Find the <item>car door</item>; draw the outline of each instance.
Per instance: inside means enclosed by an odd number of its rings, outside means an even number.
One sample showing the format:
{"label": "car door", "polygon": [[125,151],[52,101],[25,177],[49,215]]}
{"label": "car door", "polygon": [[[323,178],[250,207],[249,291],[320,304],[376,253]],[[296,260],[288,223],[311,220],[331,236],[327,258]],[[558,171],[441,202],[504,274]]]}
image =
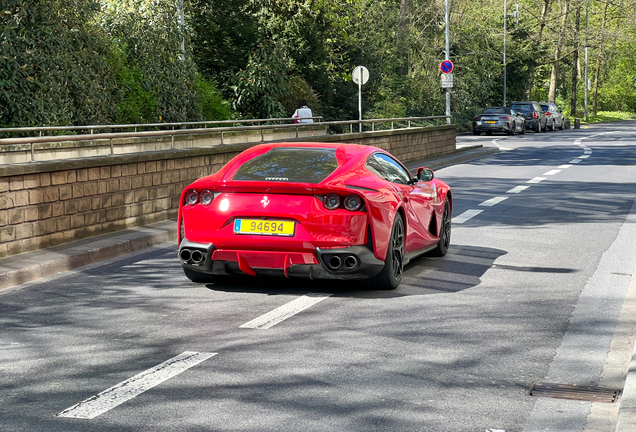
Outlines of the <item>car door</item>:
{"label": "car door", "polygon": [[421,249],[429,246],[437,241],[437,237],[429,233],[428,229],[433,213],[432,201],[437,197],[435,183],[418,181],[396,160],[385,153],[376,153],[371,156],[384,173],[386,181],[391,182],[397,193],[402,199],[406,217],[406,240],[405,249],[407,253]]}

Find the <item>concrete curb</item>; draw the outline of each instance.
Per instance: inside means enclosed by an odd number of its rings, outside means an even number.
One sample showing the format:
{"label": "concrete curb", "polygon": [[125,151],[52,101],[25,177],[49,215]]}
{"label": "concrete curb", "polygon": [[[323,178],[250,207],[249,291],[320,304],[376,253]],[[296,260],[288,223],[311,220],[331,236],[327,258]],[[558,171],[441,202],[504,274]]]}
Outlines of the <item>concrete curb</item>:
{"label": "concrete curb", "polygon": [[[171,241],[177,243],[177,225],[175,220],[168,220],[163,222],[88,238],[45,249],[38,250],[8,257],[0,260],[0,289],[11,287],[36,280],[44,277],[142,250]],[[407,167],[415,169],[420,166],[426,166],[432,169],[438,169],[442,167],[464,162],[498,152],[497,148],[484,148],[480,145],[463,148],[450,155],[438,158],[411,164]]]}
{"label": "concrete curb", "polygon": [[[636,343],[632,352],[631,361],[627,373],[623,389],[615,431],[616,432],[631,432],[636,431]],[[634,289],[636,286],[636,272],[634,272],[631,279],[630,285],[630,289]]]}
{"label": "concrete curb", "polygon": [[0,260],[0,289],[12,287],[44,277],[142,250],[170,241],[177,242],[177,225],[175,219],[146,226],[93,237],[54,247],[16,255]]}

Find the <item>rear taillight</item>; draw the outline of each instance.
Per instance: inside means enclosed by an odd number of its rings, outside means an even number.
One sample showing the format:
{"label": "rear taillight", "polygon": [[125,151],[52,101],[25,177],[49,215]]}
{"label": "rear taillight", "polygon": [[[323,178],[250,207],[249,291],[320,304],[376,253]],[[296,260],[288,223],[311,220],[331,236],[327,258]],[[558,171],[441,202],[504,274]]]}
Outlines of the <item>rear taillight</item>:
{"label": "rear taillight", "polygon": [[507,117],[500,117],[500,119],[503,119],[501,120],[507,119],[505,120],[512,118],[509,116],[505,116]]}
{"label": "rear taillight", "polygon": [[552,114],[549,112],[545,112],[546,117],[547,116],[550,116]]}
{"label": "rear taillight", "polygon": [[344,203],[344,207],[349,211],[355,211],[359,210],[362,206],[362,202],[361,198],[356,195],[350,195],[345,198]]}
{"label": "rear taillight", "polygon": [[187,192],[185,199],[186,200],[186,204],[191,205],[195,205],[197,202],[199,197],[197,192],[193,190],[189,190],[191,191]]}
{"label": "rear taillight", "polygon": [[324,197],[323,204],[326,209],[331,210],[336,210],[340,205],[340,198],[338,195],[334,194],[329,194]]}
{"label": "rear taillight", "polygon": [[538,118],[538,114],[535,110],[533,113],[533,117],[534,119]]}
{"label": "rear taillight", "polygon": [[473,118],[473,121],[479,121],[480,119],[481,118],[477,116]]}

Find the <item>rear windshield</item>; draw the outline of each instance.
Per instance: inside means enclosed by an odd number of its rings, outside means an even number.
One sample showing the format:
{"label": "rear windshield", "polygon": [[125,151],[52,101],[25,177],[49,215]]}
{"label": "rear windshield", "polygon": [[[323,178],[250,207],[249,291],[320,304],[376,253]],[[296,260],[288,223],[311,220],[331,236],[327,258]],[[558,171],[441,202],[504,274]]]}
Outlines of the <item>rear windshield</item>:
{"label": "rear windshield", "polygon": [[534,110],[534,108],[532,104],[527,103],[523,103],[521,104],[514,104],[510,107],[513,109],[518,110]]}
{"label": "rear windshield", "polygon": [[275,148],[246,162],[240,167],[234,175],[233,180],[244,181],[266,181],[285,182],[320,183],[333,172],[338,166],[335,149],[315,148]]}
{"label": "rear windshield", "polygon": [[550,106],[548,105],[540,105],[542,109],[542,111],[544,111],[545,112],[550,110]]}
{"label": "rear windshield", "polygon": [[508,114],[510,113],[508,108],[486,108],[488,109],[484,109],[483,114]]}

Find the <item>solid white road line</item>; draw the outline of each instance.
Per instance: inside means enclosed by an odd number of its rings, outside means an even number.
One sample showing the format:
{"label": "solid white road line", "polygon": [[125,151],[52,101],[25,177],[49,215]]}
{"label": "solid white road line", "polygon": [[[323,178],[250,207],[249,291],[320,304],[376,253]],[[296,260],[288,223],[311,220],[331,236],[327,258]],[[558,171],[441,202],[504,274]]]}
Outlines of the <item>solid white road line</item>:
{"label": "solid white road line", "polygon": [[576,164],[582,161],[579,159],[574,159],[569,162],[571,164]]}
{"label": "solid white road line", "polygon": [[471,209],[472,210],[468,210],[452,219],[452,223],[461,224],[462,224],[475,216],[476,216],[482,212],[483,212],[483,210],[479,210]]}
{"label": "solid white road line", "polygon": [[479,206],[482,206],[491,207],[509,198],[507,197],[495,197],[493,198],[492,198],[479,204]]}
{"label": "solid white road line", "polygon": [[528,183],[539,183],[547,178],[543,177],[536,177],[528,181],[526,182]]}
{"label": "solid white road line", "polygon": [[544,175],[548,175],[548,176],[557,174],[557,173],[561,172],[561,170],[555,169],[556,170],[551,170],[543,174]]}
{"label": "solid white road line", "polygon": [[573,165],[565,164],[558,167],[558,168],[562,169],[566,169],[572,166]]}
{"label": "solid white road line", "polygon": [[218,353],[185,352],[114,386],[61,412],[55,416],[61,417],[91,419],[133,398],[155,386],[208,359]]}
{"label": "solid white road line", "polygon": [[512,189],[507,191],[507,193],[519,193],[529,188],[531,186],[518,186]]}
{"label": "solid white road line", "polygon": [[240,326],[240,328],[263,329],[267,329],[293,316],[317,303],[322,301],[331,296],[333,294],[313,293],[309,293],[263,315]]}

